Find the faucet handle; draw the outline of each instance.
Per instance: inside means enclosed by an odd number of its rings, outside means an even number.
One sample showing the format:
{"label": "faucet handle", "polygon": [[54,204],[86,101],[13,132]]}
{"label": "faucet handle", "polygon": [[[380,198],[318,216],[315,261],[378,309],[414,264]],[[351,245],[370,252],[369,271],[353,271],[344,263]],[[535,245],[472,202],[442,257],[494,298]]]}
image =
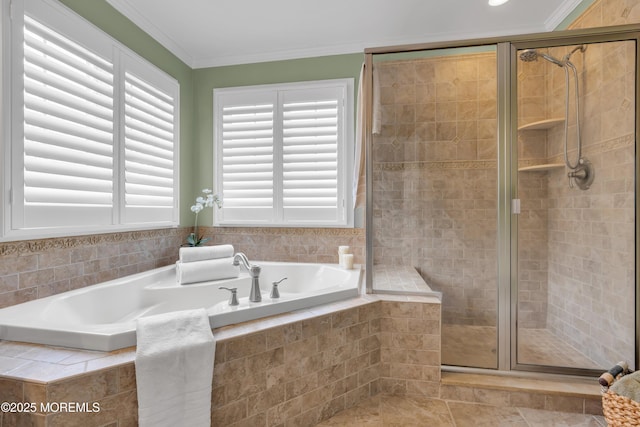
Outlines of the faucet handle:
{"label": "faucet handle", "polygon": [[287,277],[285,277],[277,281],[272,282],[272,288],[270,296],[270,298],[275,299],[279,298],[280,296],[278,286],[281,282],[287,279]]}
{"label": "faucet handle", "polygon": [[237,288],[229,288],[221,286],[218,288],[230,291],[231,293],[229,301],[229,305],[231,306],[235,306],[239,305],[239,302],[237,298]]}

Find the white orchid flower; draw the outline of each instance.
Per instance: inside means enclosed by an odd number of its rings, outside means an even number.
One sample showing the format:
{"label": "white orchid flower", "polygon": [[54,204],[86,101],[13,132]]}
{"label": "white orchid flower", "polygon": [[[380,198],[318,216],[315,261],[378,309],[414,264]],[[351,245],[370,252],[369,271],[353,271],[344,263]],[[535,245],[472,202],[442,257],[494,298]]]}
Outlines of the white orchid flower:
{"label": "white orchid flower", "polygon": [[221,209],[222,203],[218,195],[214,195],[210,189],[203,189],[202,192],[207,197],[197,196],[195,205],[191,206],[191,211],[195,213],[194,231],[187,239],[188,246],[198,246],[211,239],[208,238],[203,238],[201,239],[198,233],[198,213],[206,207],[213,207],[215,203],[219,209],[220,207]]}

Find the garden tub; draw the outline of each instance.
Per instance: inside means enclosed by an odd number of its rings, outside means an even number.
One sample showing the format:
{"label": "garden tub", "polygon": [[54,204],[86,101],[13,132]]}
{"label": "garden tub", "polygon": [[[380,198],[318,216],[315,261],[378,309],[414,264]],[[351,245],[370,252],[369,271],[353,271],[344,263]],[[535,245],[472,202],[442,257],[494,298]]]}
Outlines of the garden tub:
{"label": "garden tub", "polygon": [[[262,302],[255,303],[248,300],[252,279],[243,271],[238,278],[181,285],[176,282],[175,265],[163,267],[5,308],[0,310],[0,339],[62,346],[92,350],[109,351],[136,345],[136,319],[157,314],[188,309],[205,308],[209,315],[211,328],[215,328],[324,304],[358,296],[361,277],[361,268],[346,270],[336,265],[325,264],[272,262],[255,262],[263,268],[260,275]],[[288,278],[279,285],[280,299],[270,299],[271,282],[278,281],[284,277]],[[219,287],[237,288],[239,302],[237,306],[229,306],[230,292]]]}

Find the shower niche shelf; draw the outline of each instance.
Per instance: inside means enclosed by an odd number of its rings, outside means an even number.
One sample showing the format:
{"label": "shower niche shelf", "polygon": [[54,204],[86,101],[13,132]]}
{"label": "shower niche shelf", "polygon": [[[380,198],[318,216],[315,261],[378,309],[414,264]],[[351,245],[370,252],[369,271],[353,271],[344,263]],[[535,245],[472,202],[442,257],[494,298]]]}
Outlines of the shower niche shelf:
{"label": "shower niche shelf", "polygon": [[552,119],[548,119],[534,122],[518,127],[518,131],[533,130],[545,130],[564,123],[564,118],[554,118]]}
{"label": "shower niche shelf", "polygon": [[518,168],[518,172],[534,172],[547,171],[562,168],[564,168],[564,164],[556,163],[552,163],[554,164],[543,164],[524,167]]}

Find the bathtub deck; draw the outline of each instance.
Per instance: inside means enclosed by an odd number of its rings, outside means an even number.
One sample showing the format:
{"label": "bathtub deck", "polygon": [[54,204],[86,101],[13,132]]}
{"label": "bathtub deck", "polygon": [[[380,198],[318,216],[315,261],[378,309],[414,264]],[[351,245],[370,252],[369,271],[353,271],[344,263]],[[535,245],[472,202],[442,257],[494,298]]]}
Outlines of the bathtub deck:
{"label": "bathtub deck", "polygon": [[[343,301],[231,326],[214,329],[216,348],[212,397],[212,418],[214,425],[237,427],[242,425],[267,426],[289,423],[312,426],[379,393],[404,392],[432,395],[439,390],[440,366],[439,350],[440,300],[434,297],[385,295],[365,295]],[[89,351],[4,341],[0,343],[0,383],[5,401],[58,403],[62,401],[98,403],[103,410],[98,413],[66,413],[45,411],[1,414],[0,425],[26,425],[78,427],[97,427],[111,424],[137,425],[137,393],[135,377],[135,348],[128,348],[111,352]],[[394,360],[412,351],[416,356],[408,377],[402,373],[406,360]],[[415,349],[397,353],[398,347]]]}
{"label": "bathtub deck", "polygon": [[[109,352],[87,350],[12,341],[0,341],[0,378],[12,379],[40,383],[46,383],[92,373],[102,369],[110,368],[133,362],[135,358],[135,346]],[[356,308],[378,300],[376,296],[365,295],[344,301],[327,304],[309,309],[305,309],[238,324],[221,327],[213,330],[216,341],[230,340],[272,328],[314,318],[322,315],[352,308]]]}

